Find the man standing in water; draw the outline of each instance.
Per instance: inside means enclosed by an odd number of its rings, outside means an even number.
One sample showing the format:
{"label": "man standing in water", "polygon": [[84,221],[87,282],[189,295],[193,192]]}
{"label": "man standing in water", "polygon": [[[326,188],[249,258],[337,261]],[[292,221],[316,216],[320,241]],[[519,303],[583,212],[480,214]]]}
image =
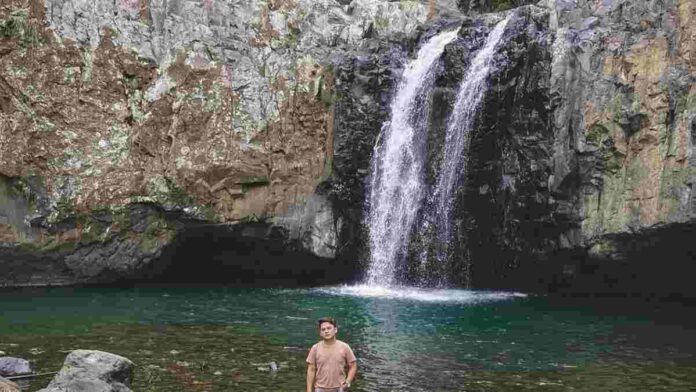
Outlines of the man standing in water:
{"label": "man standing in water", "polygon": [[[338,329],[335,319],[327,317],[318,320],[319,335],[323,339],[312,347],[306,360],[308,364],[307,377],[307,392],[343,392],[349,388],[357,372],[357,365],[356,358],[348,344],[336,339]],[[347,376],[345,370],[348,366]]]}

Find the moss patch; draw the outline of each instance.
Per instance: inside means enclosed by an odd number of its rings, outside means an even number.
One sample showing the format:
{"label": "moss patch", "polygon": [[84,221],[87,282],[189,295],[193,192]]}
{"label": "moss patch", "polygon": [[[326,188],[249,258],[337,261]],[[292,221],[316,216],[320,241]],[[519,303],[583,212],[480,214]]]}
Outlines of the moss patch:
{"label": "moss patch", "polygon": [[598,123],[592,126],[586,135],[586,140],[599,148],[603,158],[604,172],[617,173],[620,169],[625,158],[624,154],[623,154],[615,148],[613,134],[620,131],[620,127],[615,122],[609,122],[605,123]]}
{"label": "moss patch", "polygon": [[11,12],[6,19],[0,21],[0,37],[13,39],[17,40],[20,46],[25,49],[38,46],[41,44],[41,37],[36,27],[29,23],[27,9],[18,9]]}
{"label": "moss patch", "polygon": [[151,253],[155,251],[170,242],[174,237],[176,233],[176,229],[168,221],[163,215],[155,215],[148,218],[148,222],[147,227],[140,240],[139,245],[140,249],[146,253]]}
{"label": "moss patch", "polygon": [[493,11],[497,12],[507,10],[513,7],[513,3],[509,0],[492,0],[492,5]]}

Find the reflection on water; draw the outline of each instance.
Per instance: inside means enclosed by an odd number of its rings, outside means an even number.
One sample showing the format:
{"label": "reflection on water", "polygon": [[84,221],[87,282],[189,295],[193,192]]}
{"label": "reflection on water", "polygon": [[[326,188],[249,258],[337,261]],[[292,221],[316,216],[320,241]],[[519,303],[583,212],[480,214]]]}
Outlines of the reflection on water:
{"label": "reflection on water", "polygon": [[[309,347],[318,340],[315,320],[329,314],[339,320],[339,338],[352,345],[361,367],[355,391],[520,390],[584,390],[583,385],[598,385],[593,380],[600,379],[608,385],[619,384],[627,373],[633,378],[622,385],[647,385],[658,378],[668,390],[687,390],[696,380],[693,340],[696,336],[691,328],[673,324],[663,326],[647,317],[598,314],[590,308],[549,303],[548,299],[511,293],[404,288],[394,289],[341,286],[306,290],[219,289],[79,289],[0,294],[1,351],[27,356],[53,371],[66,355],[61,351],[79,347],[112,350],[139,362],[141,375],[168,374],[188,363],[187,371],[205,381],[211,390],[244,390],[243,385],[261,385],[274,391],[302,389],[304,358]],[[289,383],[284,390],[276,376],[256,370],[261,362],[279,358],[289,364],[278,375]],[[162,376],[143,390],[174,391],[175,380]],[[30,354],[36,347],[45,353]],[[230,344],[238,349],[230,355]],[[146,381],[136,377],[140,386]]]}

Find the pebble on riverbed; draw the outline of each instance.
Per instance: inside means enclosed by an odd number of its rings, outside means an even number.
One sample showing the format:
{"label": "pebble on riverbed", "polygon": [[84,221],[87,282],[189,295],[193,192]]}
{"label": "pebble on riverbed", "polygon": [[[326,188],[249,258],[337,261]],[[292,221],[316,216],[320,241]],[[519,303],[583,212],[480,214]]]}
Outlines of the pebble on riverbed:
{"label": "pebble on riverbed", "polygon": [[269,372],[267,371],[275,372],[279,370],[280,368],[278,364],[274,361],[264,364],[259,364],[257,363],[252,365],[264,365],[262,366],[257,366],[257,370],[260,371]]}

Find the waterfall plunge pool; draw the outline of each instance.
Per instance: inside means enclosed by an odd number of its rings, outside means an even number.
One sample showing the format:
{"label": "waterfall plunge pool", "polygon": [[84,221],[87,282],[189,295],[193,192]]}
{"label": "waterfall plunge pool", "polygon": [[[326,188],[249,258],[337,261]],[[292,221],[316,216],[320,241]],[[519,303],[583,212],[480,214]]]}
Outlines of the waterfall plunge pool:
{"label": "waterfall plunge pool", "polygon": [[[696,384],[695,333],[692,327],[657,320],[648,314],[638,316],[597,311],[592,308],[513,293],[460,290],[395,289],[360,286],[338,286],[308,289],[157,288],[137,289],[48,289],[0,292],[0,351],[32,361],[37,372],[58,370],[67,352],[78,348],[103,350],[126,356],[136,363],[133,391],[303,391],[305,370],[304,358],[310,346],[318,340],[314,321],[324,315],[334,315],[339,321],[339,338],[351,344],[359,360],[359,375],[353,391],[580,391],[691,390]],[[47,385],[51,377],[34,380],[27,390],[34,391]],[[278,364],[278,371],[270,371],[270,362]],[[677,310],[689,314],[689,308]]]}

